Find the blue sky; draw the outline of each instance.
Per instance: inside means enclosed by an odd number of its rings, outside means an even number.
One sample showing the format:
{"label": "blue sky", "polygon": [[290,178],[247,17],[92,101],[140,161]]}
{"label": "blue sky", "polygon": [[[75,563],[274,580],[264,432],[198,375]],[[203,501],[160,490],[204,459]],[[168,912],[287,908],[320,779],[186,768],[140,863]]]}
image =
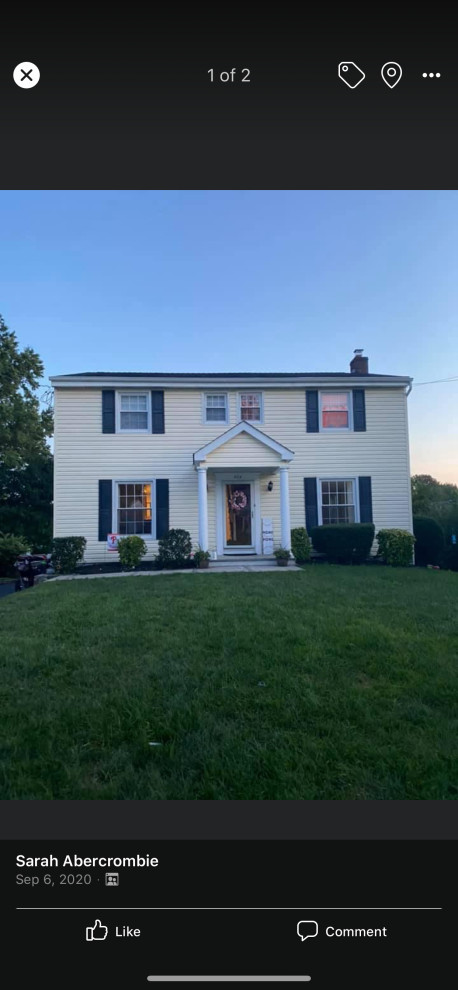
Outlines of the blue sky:
{"label": "blue sky", "polygon": [[[0,312],[23,346],[32,346],[43,358],[47,375],[92,370],[185,371],[346,371],[354,348],[363,347],[372,372],[412,375],[418,383],[458,375],[458,193],[454,191],[247,191],[0,191]],[[426,473],[458,483],[458,383],[415,386],[409,399],[412,473]]]}

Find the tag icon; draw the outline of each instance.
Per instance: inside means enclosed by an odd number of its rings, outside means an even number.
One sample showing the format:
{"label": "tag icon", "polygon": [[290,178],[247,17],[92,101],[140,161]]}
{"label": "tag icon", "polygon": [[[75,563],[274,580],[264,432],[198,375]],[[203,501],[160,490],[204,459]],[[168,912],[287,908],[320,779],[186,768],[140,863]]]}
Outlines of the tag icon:
{"label": "tag icon", "polygon": [[382,67],[381,74],[383,80],[389,88],[394,88],[400,80],[402,76],[402,68],[397,62],[388,62]]}
{"label": "tag icon", "polygon": [[338,66],[338,76],[349,88],[354,89],[365,79],[365,73],[353,62],[341,62]]}

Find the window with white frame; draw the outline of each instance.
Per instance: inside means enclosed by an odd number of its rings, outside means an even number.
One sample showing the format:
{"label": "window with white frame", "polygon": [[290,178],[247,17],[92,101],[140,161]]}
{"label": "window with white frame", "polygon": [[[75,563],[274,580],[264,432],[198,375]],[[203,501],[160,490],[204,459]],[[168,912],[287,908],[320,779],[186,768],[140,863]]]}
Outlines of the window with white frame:
{"label": "window with white frame", "polygon": [[330,524],[353,523],[356,521],[356,511],[355,484],[354,480],[345,480],[338,479],[334,480],[321,480],[320,485],[322,525]]}
{"label": "window with white frame", "polygon": [[120,432],[147,432],[150,428],[150,396],[148,392],[140,393],[134,393],[128,392],[119,394],[118,400],[119,404],[119,413],[118,428]]}
{"label": "window with white frame", "polygon": [[205,421],[208,423],[218,422],[223,423],[227,423],[227,397],[226,393],[207,393],[205,396]]}
{"label": "window with white frame", "polygon": [[153,521],[153,498],[154,482],[118,482],[116,486],[116,532],[120,535],[154,536]]}
{"label": "window with white frame", "polygon": [[261,422],[262,418],[262,392],[248,392],[240,394],[240,419],[251,422]]}
{"label": "window with white frame", "polygon": [[350,429],[350,392],[320,392],[320,426],[321,430],[327,430]]}

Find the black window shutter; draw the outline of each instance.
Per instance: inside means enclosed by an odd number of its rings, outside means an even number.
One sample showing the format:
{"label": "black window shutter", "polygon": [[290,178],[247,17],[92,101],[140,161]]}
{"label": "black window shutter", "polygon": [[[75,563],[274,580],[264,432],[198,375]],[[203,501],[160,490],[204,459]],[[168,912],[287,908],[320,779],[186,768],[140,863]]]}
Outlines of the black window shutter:
{"label": "black window shutter", "polygon": [[305,478],[304,480],[306,531],[310,534],[312,528],[318,525],[317,483],[317,478]]}
{"label": "black window shutter", "polygon": [[107,390],[102,390],[102,433],[115,433],[115,391],[106,389]]}
{"label": "black window shutter", "polygon": [[152,414],[152,433],[158,434],[165,432],[164,417],[164,390],[154,390],[151,392]]}
{"label": "black window shutter", "polygon": [[371,476],[362,476],[358,478],[359,486],[360,523],[373,523],[372,502]]}
{"label": "black window shutter", "polygon": [[156,538],[160,539],[165,536],[169,529],[169,483],[168,479],[156,479]]}
{"label": "black window shutter", "polygon": [[319,422],[318,399],[318,390],[306,390],[306,430],[308,433],[313,432],[319,432]]}
{"label": "black window shutter", "polygon": [[365,395],[364,389],[353,389],[353,425],[354,431],[366,431]]}
{"label": "black window shutter", "polygon": [[98,537],[99,541],[106,542],[107,535],[112,532],[112,480],[99,480],[99,533]]}

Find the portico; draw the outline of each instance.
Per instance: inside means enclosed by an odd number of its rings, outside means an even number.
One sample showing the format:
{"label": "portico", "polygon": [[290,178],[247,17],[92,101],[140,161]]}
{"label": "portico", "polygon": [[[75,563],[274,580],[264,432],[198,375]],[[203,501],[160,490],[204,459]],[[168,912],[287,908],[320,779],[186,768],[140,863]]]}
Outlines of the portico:
{"label": "portico", "polygon": [[290,521],[289,466],[294,457],[294,452],[249,423],[243,421],[194,452],[193,460],[198,482],[199,544],[205,550],[215,548],[218,555],[262,554],[264,549],[262,531],[270,524],[272,531],[272,544],[290,549]]}

